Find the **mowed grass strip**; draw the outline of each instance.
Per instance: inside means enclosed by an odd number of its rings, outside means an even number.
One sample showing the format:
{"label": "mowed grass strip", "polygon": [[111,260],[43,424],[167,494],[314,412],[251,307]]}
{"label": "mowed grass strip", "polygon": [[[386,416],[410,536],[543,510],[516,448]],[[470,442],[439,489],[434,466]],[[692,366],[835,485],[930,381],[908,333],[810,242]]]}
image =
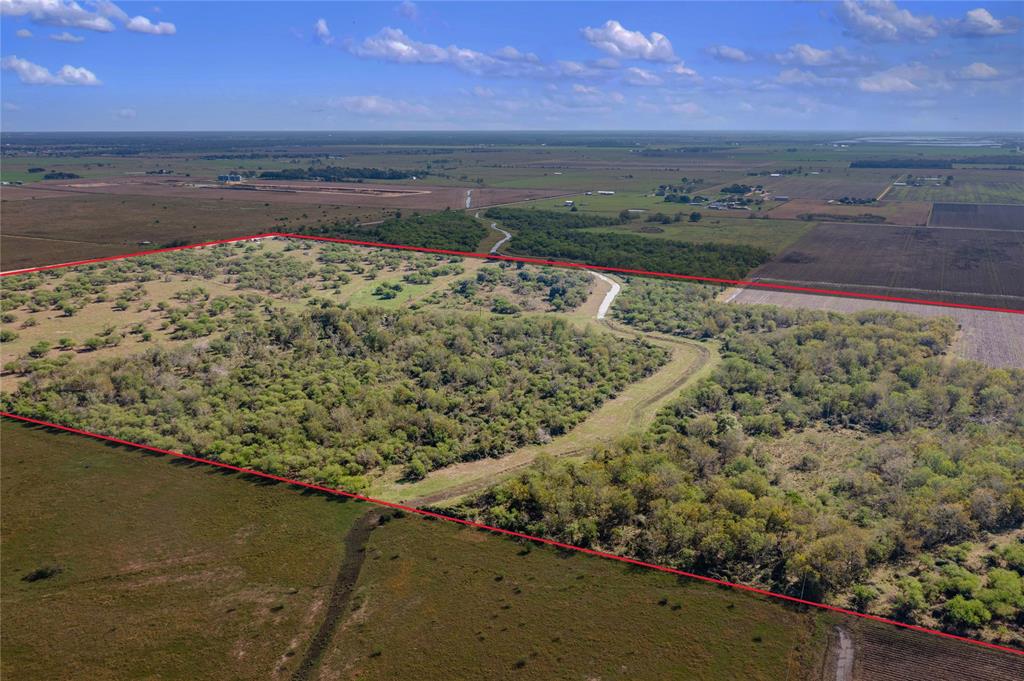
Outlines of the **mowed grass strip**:
{"label": "mowed grass strip", "polygon": [[[61,434],[2,420],[2,551],[0,557],[0,591],[3,600],[2,677],[12,679],[115,679],[138,678],[185,679],[216,678],[249,679],[288,678],[324,614],[324,604],[343,554],[343,539],[352,522],[369,507],[251,479],[66,434]],[[25,581],[27,574],[55,568],[60,571],[47,578]]]}
{"label": "mowed grass strip", "polygon": [[800,612],[760,598],[606,560],[493,537],[484,532],[406,516],[387,523],[373,533],[348,620],[323,658],[322,678],[405,679],[693,679],[809,679],[821,668],[828,614]]}

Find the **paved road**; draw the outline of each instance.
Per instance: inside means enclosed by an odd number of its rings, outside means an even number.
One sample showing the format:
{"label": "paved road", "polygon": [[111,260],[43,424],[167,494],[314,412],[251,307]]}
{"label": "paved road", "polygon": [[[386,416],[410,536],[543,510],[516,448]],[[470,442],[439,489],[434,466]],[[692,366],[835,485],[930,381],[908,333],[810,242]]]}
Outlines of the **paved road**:
{"label": "paved road", "polygon": [[604,275],[594,271],[588,271],[595,277],[611,285],[610,289],[603,300],[596,315],[596,319],[601,320],[605,318],[615,298],[621,292],[621,285]]}
{"label": "paved road", "polygon": [[466,191],[466,199],[465,206],[467,209],[471,207],[472,197],[472,189]]}

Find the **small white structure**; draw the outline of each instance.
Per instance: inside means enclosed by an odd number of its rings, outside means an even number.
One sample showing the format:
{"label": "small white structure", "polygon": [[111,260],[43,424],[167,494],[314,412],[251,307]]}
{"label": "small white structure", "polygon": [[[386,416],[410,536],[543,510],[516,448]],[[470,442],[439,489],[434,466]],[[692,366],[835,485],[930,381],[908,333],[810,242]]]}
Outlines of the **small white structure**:
{"label": "small white structure", "polygon": [[574,201],[572,200],[565,200],[563,205],[567,207],[572,206],[574,205]]}
{"label": "small white structure", "polygon": [[597,193],[599,195],[605,195],[609,196],[615,194],[615,192],[610,190],[598,190]]}

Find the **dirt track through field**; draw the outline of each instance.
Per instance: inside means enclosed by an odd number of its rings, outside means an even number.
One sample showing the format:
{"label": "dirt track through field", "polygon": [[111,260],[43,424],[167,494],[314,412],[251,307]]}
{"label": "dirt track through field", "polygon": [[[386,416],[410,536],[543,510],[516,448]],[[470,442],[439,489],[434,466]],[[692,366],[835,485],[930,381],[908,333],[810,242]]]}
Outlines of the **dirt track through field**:
{"label": "dirt track through field", "polygon": [[365,557],[365,551],[370,535],[380,521],[380,511],[372,508],[357,520],[344,538],[344,555],[329,596],[324,619],[311,641],[306,653],[292,676],[293,681],[306,681],[314,677],[326,648],[348,609]]}

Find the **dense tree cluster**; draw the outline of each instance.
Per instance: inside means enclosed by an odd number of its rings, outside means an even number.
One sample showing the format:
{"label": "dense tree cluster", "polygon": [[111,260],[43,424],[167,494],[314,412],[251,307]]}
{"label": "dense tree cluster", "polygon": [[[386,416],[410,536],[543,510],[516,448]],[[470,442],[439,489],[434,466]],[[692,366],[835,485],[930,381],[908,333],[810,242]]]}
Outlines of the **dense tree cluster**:
{"label": "dense tree cluster", "polygon": [[565,311],[573,309],[585,302],[593,279],[588,273],[575,270],[552,268],[527,268],[509,263],[502,263],[497,266],[486,266],[479,269],[474,279],[459,280],[453,283],[447,299],[506,314],[516,312],[523,308],[528,310]]}
{"label": "dense tree cluster", "polygon": [[487,233],[487,228],[471,216],[461,211],[446,210],[438,213],[423,215],[414,214],[409,217],[395,217],[375,225],[363,225],[339,222],[329,226],[305,230],[316,234],[392,244],[456,250],[473,252]]}
{"label": "dense tree cluster", "polygon": [[[546,461],[483,494],[464,511],[496,525],[816,598],[957,630],[986,626],[1010,627],[1020,639],[1021,577],[1024,572],[1024,479],[1024,372],[997,370],[943,356],[955,330],[950,320],[913,318],[886,312],[867,312],[849,316],[715,303],[714,292],[656,282],[630,282],[624,291],[620,317],[639,326],[692,337],[719,337],[724,358],[714,371],[660,411],[653,428],[576,461]],[[823,435],[821,447],[793,460],[779,460],[779,449],[799,449],[811,434],[828,431],[860,433],[857,444],[843,450]],[[983,558],[966,559],[970,544],[1006,534],[1019,537]],[[957,550],[965,553],[956,566],[949,562]]]}
{"label": "dense tree cluster", "polygon": [[582,214],[567,214],[526,209],[492,208],[485,213],[486,217],[502,221],[505,226],[517,230],[507,249],[513,253],[570,260],[599,265],[712,277],[739,279],[771,256],[766,250],[749,246],[717,244],[698,244],[660,239],[654,240],[637,235],[583,231],[590,227],[620,224],[612,218]]}
{"label": "dense tree cluster", "polygon": [[517,230],[544,229],[548,230],[569,229],[579,229],[610,226],[622,224],[626,221],[619,217],[614,218],[601,215],[582,213],[574,213],[568,214],[563,212],[547,210],[504,207],[489,208],[484,214],[485,217],[499,221],[507,228]]}
{"label": "dense tree cluster", "polygon": [[356,180],[400,180],[412,178],[415,174],[424,175],[423,171],[412,172],[403,170],[375,168],[361,168],[322,166],[311,166],[307,168],[289,168],[276,171],[264,171],[259,174],[260,179],[282,180],[316,180],[330,182],[342,182]]}
{"label": "dense tree cluster", "polygon": [[665,351],[638,341],[624,341],[602,333],[579,330],[555,318],[501,319],[487,316],[342,308],[327,305],[298,314],[278,308],[263,316],[238,319],[219,337],[172,348],[154,347],[140,354],[83,364],[71,363],[57,371],[31,373],[14,393],[3,396],[4,410],[86,428],[128,439],[212,456],[227,462],[349,487],[359,487],[366,472],[391,465],[406,465],[409,477],[461,460],[502,455],[523,444],[539,442],[570,429],[598,405],[667,360]]}

